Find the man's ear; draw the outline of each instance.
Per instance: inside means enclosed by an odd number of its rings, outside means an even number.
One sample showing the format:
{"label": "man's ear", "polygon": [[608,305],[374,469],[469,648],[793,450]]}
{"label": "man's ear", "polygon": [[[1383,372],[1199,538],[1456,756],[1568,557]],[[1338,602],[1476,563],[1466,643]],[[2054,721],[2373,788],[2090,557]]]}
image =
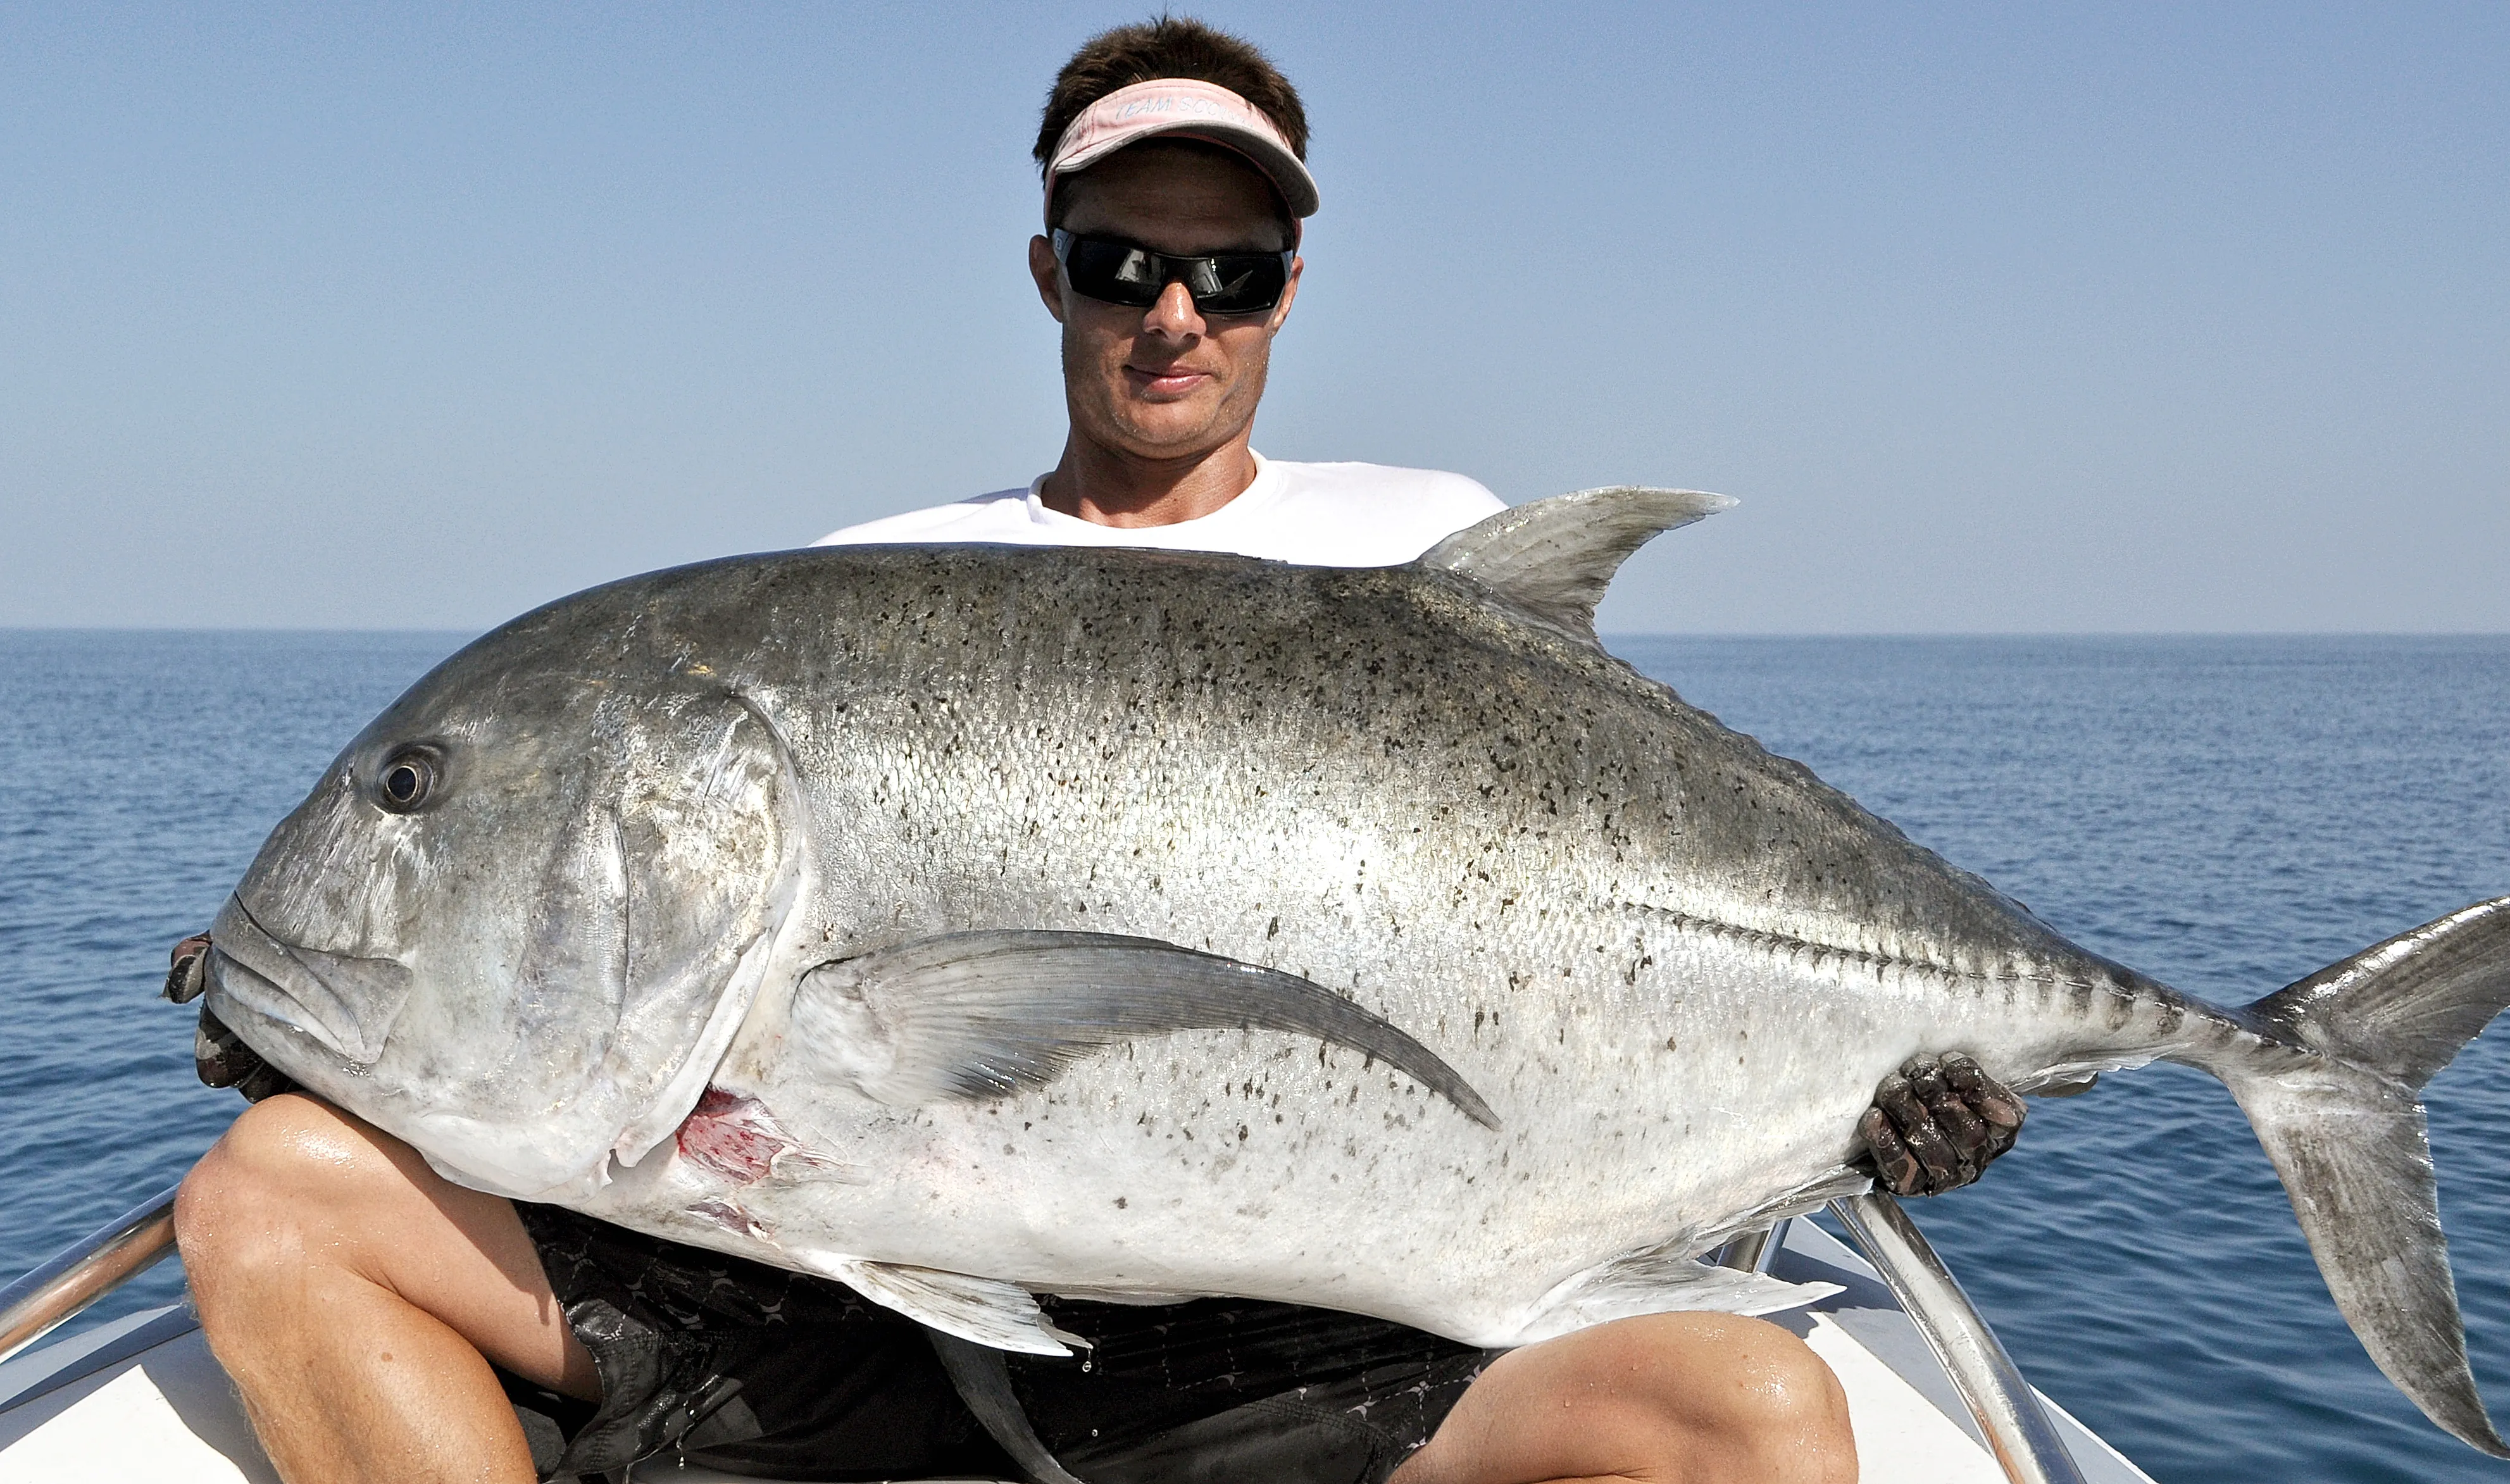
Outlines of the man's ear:
{"label": "man's ear", "polygon": [[1047,236],[1032,236],[1028,250],[1029,267],[1041,297],[1051,316],[1060,323],[1064,318],[1061,294],[1060,270]]}
{"label": "man's ear", "polygon": [[1304,266],[1304,256],[1294,256],[1282,295],[1270,318],[1268,328],[1270,333],[1277,333],[1284,325],[1297,292]]}

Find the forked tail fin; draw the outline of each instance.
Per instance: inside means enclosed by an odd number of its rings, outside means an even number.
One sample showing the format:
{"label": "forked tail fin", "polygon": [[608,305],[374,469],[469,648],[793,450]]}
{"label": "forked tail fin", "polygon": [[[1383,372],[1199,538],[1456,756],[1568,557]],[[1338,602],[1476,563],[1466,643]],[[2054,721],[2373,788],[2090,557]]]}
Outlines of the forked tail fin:
{"label": "forked tail fin", "polygon": [[2436,1186],[2419,1089],[2510,1002],[2510,896],[2477,904],[2377,945],[2253,1004],[2245,1013],[2275,1042],[2305,1050],[2270,1046],[2235,1065],[2218,1065],[2279,1173],[2336,1304],[2380,1369],[2440,1427],[2489,1455],[2510,1458],[2510,1446],[2494,1431],[2469,1369],[2459,1310],[2437,1206]]}

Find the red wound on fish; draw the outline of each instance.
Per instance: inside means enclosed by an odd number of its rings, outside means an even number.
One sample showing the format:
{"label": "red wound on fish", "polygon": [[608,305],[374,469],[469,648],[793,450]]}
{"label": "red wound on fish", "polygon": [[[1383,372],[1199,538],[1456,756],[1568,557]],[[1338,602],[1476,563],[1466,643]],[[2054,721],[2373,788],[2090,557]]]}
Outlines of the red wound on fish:
{"label": "red wound on fish", "polygon": [[675,1134],[679,1155],[704,1169],[739,1184],[753,1184],[780,1172],[788,1176],[847,1179],[856,1174],[850,1166],[801,1146],[761,1101],[709,1085]]}
{"label": "red wound on fish", "polygon": [[762,1103],[710,1085],[676,1134],[680,1155],[709,1171],[741,1183],[753,1183],[773,1173],[776,1156],[793,1145]]}

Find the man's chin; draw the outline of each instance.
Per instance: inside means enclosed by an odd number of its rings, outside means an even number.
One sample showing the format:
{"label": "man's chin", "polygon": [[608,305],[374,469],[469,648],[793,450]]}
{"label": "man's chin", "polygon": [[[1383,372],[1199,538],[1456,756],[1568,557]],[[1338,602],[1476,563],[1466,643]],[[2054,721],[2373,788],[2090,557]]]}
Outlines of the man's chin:
{"label": "man's chin", "polygon": [[1122,451],[1138,458],[1162,461],[1198,458],[1223,446],[1237,430],[1223,415],[1220,407],[1183,399],[1166,402],[1143,400],[1120,409],[1116,440]]}

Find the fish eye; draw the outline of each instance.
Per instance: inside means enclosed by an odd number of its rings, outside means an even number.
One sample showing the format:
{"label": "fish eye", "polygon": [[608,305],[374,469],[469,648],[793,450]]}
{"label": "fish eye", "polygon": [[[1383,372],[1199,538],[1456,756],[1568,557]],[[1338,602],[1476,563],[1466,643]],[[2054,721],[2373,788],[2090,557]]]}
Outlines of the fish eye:
{"label": "fish eye", "polygon": [[440,759],[434,749],[422,746],[409,746],[392,754],[384,763],[375,782],[377,801],[383,809],[396,813],[413,813],[426,803],[439,780],[441,770]]}

